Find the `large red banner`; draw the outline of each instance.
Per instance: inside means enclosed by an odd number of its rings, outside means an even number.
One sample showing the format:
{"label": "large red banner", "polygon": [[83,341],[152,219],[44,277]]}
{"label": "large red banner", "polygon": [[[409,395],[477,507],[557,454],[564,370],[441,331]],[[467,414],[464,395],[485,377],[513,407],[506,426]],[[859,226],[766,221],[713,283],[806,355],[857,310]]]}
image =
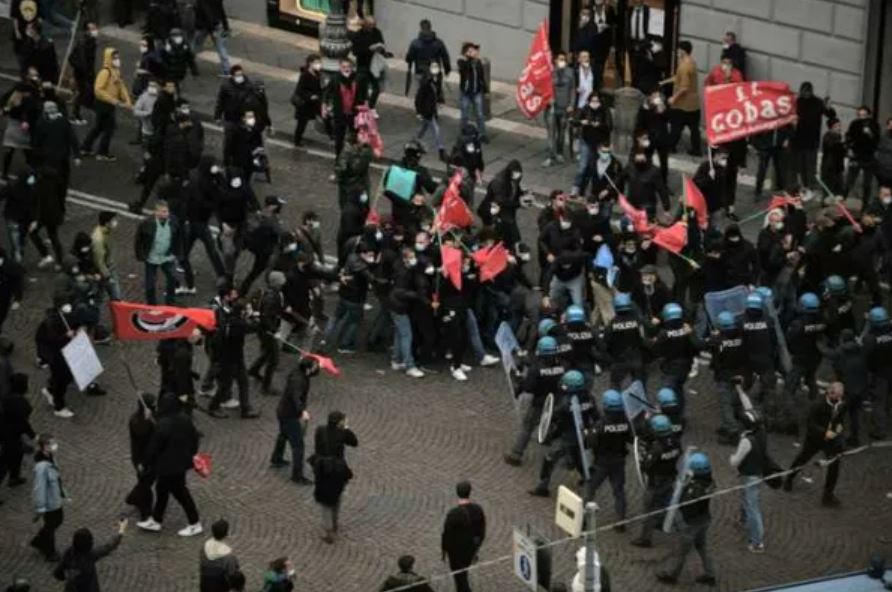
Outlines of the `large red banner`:
{"label": "large red banner", "polygon": [[213,310],[201,308],[185,308],[142,304],[119,301],[110,302],[110,308],[115,337],[119,340],[156,340],[174,338],[184,338],[190,336],[195,328],[214,330],[216,326],[216,318]]}
{"label": "large red banner", "polygon": [[540,26],[533,40],[526,64],[518,80],[516,99],[519,108],[527,118],[532,119],[544,110],[550,103],[553,97],[552,73],[553,69],[552,56],[548,38],[548,22],[546,19]]}
{"label": "large red banner", "polygon": [[704,99],[706,132],[710,144],[723,144],[782,127],[792,123],[796,117],[796,95],[786,83],[762,81],[736,83],[706,87]]}

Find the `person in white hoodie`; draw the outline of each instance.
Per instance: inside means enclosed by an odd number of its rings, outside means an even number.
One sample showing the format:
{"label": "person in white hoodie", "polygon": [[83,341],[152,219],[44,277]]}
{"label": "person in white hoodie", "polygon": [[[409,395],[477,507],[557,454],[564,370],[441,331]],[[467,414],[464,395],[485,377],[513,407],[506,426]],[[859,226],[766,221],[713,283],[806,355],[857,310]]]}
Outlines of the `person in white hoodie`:
{"label": "person in white hoodie", "polygon": [[229,524],[225,519],[215,521],[211,528],[212,537],[205,542],[200,553],[200,592],[228,592],[232,589],[233,577],[239,570],[239,564],[229,545],[224,542],[229,532]]}
{"label": "person in white hoodie", "polygon": [[160,91],[160,87],[157,81],[151,79],[145,91],[139,95],[133,109],[134,116],[138,119],[139,124],[140,140],[146,151],[152,142],[154,133],[154,128],[152,122],[152,115],[155,103],[158,97]]}

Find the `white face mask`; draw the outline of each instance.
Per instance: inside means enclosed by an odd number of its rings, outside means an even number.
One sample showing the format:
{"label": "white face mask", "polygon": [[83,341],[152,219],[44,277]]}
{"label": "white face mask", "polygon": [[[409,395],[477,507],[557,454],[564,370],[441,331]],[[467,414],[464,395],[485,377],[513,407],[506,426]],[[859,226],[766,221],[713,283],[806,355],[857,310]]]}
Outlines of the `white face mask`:
{"label": "white face mask", "polygon": [[149,87],[147,90],[149,96],[157,96],[160,90],[156,87]]}
{"label": "white face mask", "polygon": [[242,180],[239,178],[233,178],[230,182],[230,186],[235,189],[241,188],[242,184]]}
{"label": "white face mask", "polygon": [[363,192],[359,197],[359,202],[365,204],[363,203],[367,203],[369,198],[367,193]]}
{"label": "white face mask", "polygon": [[118,222],[116,219],[112,219],[114,220],[111,220],[109,225],[112,230],[118,226]]}
{"label": "white face mask", "polygon": [[219,174],[220,172],[220,167],[216,165],[212,165],[210,168],[210,174],[215,175]]}
{"label": "white face mask", "polygon": [[120,58],[116,58],[112,60],[112,65],[116,68],[120,68],[121,64],[121,62]]}
{"label": "white face mask", "polygon": [[254,127],[256,123],[256,119],[254,118],[247,118],[245,121],[246,125],[249,127]]}
{"label": "white face mask", "polygon": [[179,36],[174,36],[176,37],[172,37],[172,39],[173,43],[178,45],[182,43],[183,41],[183,37]]}
{"label": "white face mask", "polygon": [[416,258],[406,259],[405,262],[406,266],[410,268],[415,267],[417,264],[417,260]]}
{"label": "white face mask", "polygon": [[472,153],[476,152],[476,147],[474,143],[467,143],[465,148],[467,153]]}
{"label": "white face mask", "polygon": [[561,219],[559,223],[561,229],[564,230],[570,229],[571,225],[572,225],[570,221],[569,220],[565,220]]}
{"label": "white face mask", "polygon": [[140,53],[143,54],[147,53],[148,51],[148,47],[146,46],[140,46]]}
{"label": "white face mask", "polygon": [[430,73],[435,76],[440,74],[440,68],[437,66],[431,66],[430,69]]}
{"label": "white face mask", "polygon": [[595,216],[599,214],[599,206],[596,204],[592,204],[587,206],[588,215]]}
{"label": "white face mask", "polygon": [[36,177],[33,175],[29,175],[26,180],[26,184],[29,186],[33,186],[34,185],[36,181]]}
{"label": "white face mask", "polygon": [[892,196],[884,196],[880,198],[881,203],[885,205],[887,205],[892,204]]}
{"label": "white face mask", "polygon": [[4,258],[0,257],[0,266],[2,266],[5,260]]}
{"label": "white face mask", "polygon": [[723,50],[724,49],[728,49],[730,48],[730,44],[726,42],[725,41],[722,45]]}
{"label": "white face mask", "polygon": [[522,173],[517,171],[515,172],[513,172],[511,176],[513,180],[518,181],[522,178]]}
{"label": "white face mask", "polygon": [[562,60],[556,62],[556,65],[558,69],[564,68],[567,66],[567,62]]}
{"label": "white face mask", "polygon": [[309,222],[309,227],[312,229],[319,229],[321,225],[321,223],[317,220],[313,220]]}
{"label": "white face mask", "polygon": [[73,310],[71,305],[69,304],[65,304],[61,306],[60,311],[64,314],[71,314],[72,310]]}
{"label": "white face mask", "polygon": [[609,162],[611,158],[611,156],[610,152],[600,152],[599,155],[599,159],[603,162]]}
{"label": "white face mask", "polygon": [[48,448],[51,453],[55,453],[59,450],[59,446],[57,442],[52,442],[49,446]]}
{"label": "white face mask", "polygon": [[784,223],[782,222],[777,222],[773,223],[773,228],[777,231],[782,231],[784,227]]}
{"label": "white face mask", "polygon": [[589,107],[594,110],[597,110],[601,106],[600,102],[596,101],[592,101],[589,103]]}
{"label": "white face mask", "polygon": [[234,75],[233,80],[238,84],[240,84],[244,83],[245,79],[244,75],[238,74],[239,75]]}
{"label": "white face mask", "polygon": [[370,264],[374,263],[375,259],[375,255],[373,253],[363,254],[362,258],[365,263]]}
{"label": "white face mask", "polygon": [[380,242],[384,237],[383,232],[379,231],[378,230],[375,234],[375,239]]}
{"label": "white face mask", "polygon": [[497,204],[493,204],[490,209],[490,214],[492,215],[496,215],[500,212],[500,208]]}
{"label": "white face mask", "polygon": [[427,248],[427,244],[425,243],[415,243],[415,250],[419,252],[423,252]]}
{"label": "white face mask", "polygon": [[640,140],[639,141],[639,145],[644,148],[646,148],[650,147],[651,143],[649,139],[645,138]]}
{"label": "white face mask", "polygon": [[320,62],[313,62],[315,63],[311,64],[311,69],[314,71],[321,71],[322,67],[322,63]]}

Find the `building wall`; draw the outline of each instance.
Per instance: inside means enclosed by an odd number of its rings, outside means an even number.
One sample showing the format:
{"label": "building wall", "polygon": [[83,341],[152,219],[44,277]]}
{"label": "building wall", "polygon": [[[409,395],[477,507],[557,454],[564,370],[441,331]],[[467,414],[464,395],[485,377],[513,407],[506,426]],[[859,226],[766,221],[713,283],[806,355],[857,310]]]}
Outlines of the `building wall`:
{"label": "building wall", "polygon": [[683,0],[681,8],[680,38],[692,41],[698,67],[704,72],[719,62],[721,51],[721,37],[725,31],[734,31],[747,51],[748,78],[755,79],[787,81],[796,91],[803,81],[812,81],[817,97],[830,96],[843,117],[848,118],[863,101],[865,51],[869,0]]}
{"label": "building wall", "polygon": [[481,55],[491,60],[493,79],[516,80],[524,65],[534,33],[542,21],[548,16],[549,0],[375,0],[376,17],[390,49],[398,55],[404,55],[410,42],[417,36],[419,21],[425,18],[430,20],[434,30],[445,43],[453,61],[457,58],[463,41],[473,41],[481,45]]}

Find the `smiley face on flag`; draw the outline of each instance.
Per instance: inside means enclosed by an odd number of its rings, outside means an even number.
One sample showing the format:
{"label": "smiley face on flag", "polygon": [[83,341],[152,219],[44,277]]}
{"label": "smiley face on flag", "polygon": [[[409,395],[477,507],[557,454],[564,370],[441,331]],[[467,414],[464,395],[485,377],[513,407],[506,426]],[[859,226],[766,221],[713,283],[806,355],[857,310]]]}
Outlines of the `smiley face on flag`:
{"label": "smiley face on flag", "polygon": [[190,321],[187,317],[181,314],[160,310],[143,310],[133,312],[130,318],[132,326],[138,331],[145,333],[153,334],[163,337],[165,333],[178,333],[181,328]]}

